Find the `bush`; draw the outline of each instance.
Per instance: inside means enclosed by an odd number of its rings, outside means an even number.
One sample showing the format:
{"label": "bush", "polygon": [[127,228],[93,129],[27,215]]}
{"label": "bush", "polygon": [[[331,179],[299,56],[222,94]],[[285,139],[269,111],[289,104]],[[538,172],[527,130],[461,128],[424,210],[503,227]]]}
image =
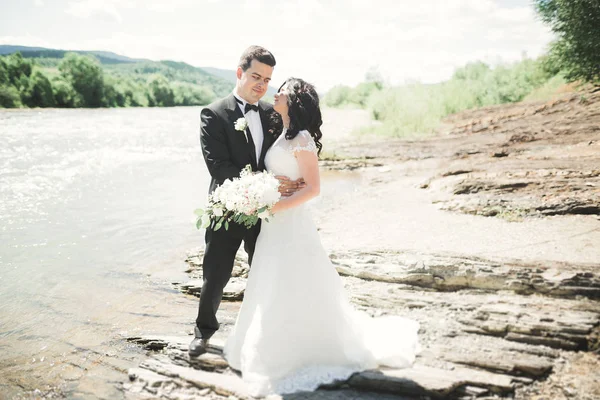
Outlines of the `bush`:
{"label": "bush", "polygon": [[0,85],[4,85],[9,83],[9,77],[6,63],[3,58],[0,57]]}
{"label": "bush", "polygon": [[380,91],[383,87],[382,83],[375,81],[369,81],[358,84],[354,89],[344,85],[336,86],[329,90],[323,98],[323,104],[329,107],[342,107],[365,108],[367,105],[372,94]]}
{"label": "bush", "polygon": [[64,80],[70,83],[71,87],[79,94],[83,107],[100,107],[104,105],[104,82],[103,71],[99,64],[94,58],[73,53],[68,53],[59,65],[59,69]]}
{"label": "bush", "polygon": [[148,86],[149,104],[152,106],[166,107],[175,106],[175,97],[174,93],[167,80],[164,76],[160,75],[154,75],[149,79]]}
{"label": "bush", "polygon": [[55,101],[51,83],[45,75],[41,71],[35,70],[29,80],[28,86],[21,91],[21,95],[22,103],[30,107],[51,107],[55,106]]}
{"label": "bush", "polygon": [[502,65],[492,68],[481,62],[471,63],[457,69],[450,80],[434,85],[412,84],[372,92],[369,98],[368,106],[374,119],[384,122],[376,128],[376,133],[393,136],[402,136],[434,132],[445,116],[465,110],[490,105],[522,101],[526,96],[552,79],[556,69],[546,57],[538,60],[525,59],[520,62],[508,65]]}
{"label": "bush", "polygon": [[19,89],[23,86],[32,73],[33,66],[33,62],[29,60],[23,58],[20,52],[18,52],[8,56],[6,60],[6,68],[8,75],[9,82],[15,86]]}
{"label": "bush", "polygon": [[104,80],[104,93],[103,106],[110,107],[124,107],[126,104],[126,97],[121,87],[116,79],[109,77]]}
{"label": "bush", "polygon": [[76,107],[81,107],[83,103],[83,99],[82,99],[80,94],[75,91],[71,85],[71,84],[61,77],[58,77],[53,80],[52,85],[56,106],[59,107],[69,108]]}
{"label": "bush", "polygon": [[0,107],[7,108],[16,108],[21,107],[20,95],[18,90],[14,86],[5,84],[0,86]]}
{"label": "bush", "polygon": [[199,87],[195,85],[185,84],[180,84],[176,86],[174,91],[175,95],[175,104],[185,106],[202,105],[206,105],[213,101],[216,95],[209,89],[205,87]]}

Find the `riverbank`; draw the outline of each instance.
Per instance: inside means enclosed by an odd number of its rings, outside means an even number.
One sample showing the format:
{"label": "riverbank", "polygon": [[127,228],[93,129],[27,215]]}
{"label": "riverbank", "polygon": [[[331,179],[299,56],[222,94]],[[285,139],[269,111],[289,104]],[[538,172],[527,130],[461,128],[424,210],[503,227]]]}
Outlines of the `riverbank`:
{"label": "riverbank", "polygon": [[[452,116],[440,134],[421,140],[384,139],[335,135],[329,159],[323,162],[323,169],[361,171],[354,191],[333,196],[315,212],[322,239],[356,306],[374,315],[401,314],[420,321],[423,351],[413,369],[361,373],[327,391],[283,397],[289,399],[386,398],[373,392],[387,392],[390,398],[443,397],[541,399],[595,399],[598,394],[598,328],[600,320],[600,220],[597,213],[599,179],[600,113],[598,91],[570,94],[549,103],[532,103],[487,108]],[[211,354],[190,362],[185,353],[199,291],[201,287],[201,251],[193,250],[188,257],[188,280],[173,283],[185,296],[190,312],[188,334],[155,331],[148,335],[132,336],[128,339],[149,349],[149,359],[130,371],[124,389],[129,397],[150,397],[162,394],[175,399],[190,396],[248,398],[238,378],[220,359],[218,343],[227,336],[242,298],[247,267],[241,257],[219,315],[223,325]]]}

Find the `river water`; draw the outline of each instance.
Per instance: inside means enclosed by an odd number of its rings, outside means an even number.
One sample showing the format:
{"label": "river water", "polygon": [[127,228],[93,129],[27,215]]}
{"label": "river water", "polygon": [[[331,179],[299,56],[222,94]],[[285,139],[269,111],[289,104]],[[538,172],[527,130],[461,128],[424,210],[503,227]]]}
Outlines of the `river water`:
{"label": "river water", "polygon": [[[138,347],[127,344],[122,337],[173,322],[182,324],[177,305],[184,298],[169,283],[185,279],[183,263],[186,251],[203,244],[203,234],[194,228],[192,211],[204,202],[209,179],[199,146],[199,107],[149,109],[45,110],[1,111],[0,119],[0,398],[19,397],[34,390],[37,395],[58,391],[75,398],[119,398],[118,382],[124,380],[126,371],[145,356]],[[323,196],[352,186],[346,179],[325,178]],[[196,315],[185,317],[192,324]]]}

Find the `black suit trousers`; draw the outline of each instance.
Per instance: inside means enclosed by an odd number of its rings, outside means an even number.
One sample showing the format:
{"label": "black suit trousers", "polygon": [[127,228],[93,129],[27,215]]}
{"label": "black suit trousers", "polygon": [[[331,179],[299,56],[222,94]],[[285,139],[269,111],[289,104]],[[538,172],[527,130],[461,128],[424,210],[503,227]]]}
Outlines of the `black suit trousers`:
{"label": "black suit trousers", "polygon": [[223,291],[231,276],[236,254],[243,240],[244,248],[248,255],[249,264],[251,264],[258,235],[260,231],[260,221],[254,227],[247,229],[243,226],[235,223],[230,225],[228,230],[222,228],[217,231],[207,228],[205,236],[206,247],[203,262],[203,285],[201,291],[198,314],[196,322],[203,339],[208,339],[219,329],[219,325],[216,314],[222,299]]}

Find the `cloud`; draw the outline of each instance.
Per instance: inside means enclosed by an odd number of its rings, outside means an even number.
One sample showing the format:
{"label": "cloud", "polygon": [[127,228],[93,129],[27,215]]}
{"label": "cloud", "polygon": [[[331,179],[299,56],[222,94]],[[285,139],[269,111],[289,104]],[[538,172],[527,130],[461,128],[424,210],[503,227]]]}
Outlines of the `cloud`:
{"label": "cloud", "polygon": [[[73,49],[100,49],[114,51],[131,57],[185,61],[194,65],[234,69],[240,53],[250,44],[259,44],[269,48],[278,59],[273,79],[276,84],[289,76],[302,77],[316,84],[321,91],[339,83],[353,85],[363,80],[368,69],[377,65],[386,79],[393,83],[415,80],[430,83],[448,79],[456,68],[472,61],[481,60],[491,63],[517,61],[525,51],[531,58],[541,54],[552,37],[548,29],[541,24],[528,0],[511,0],[510,8],[491,0],[420,0],[416,2],[412,0],[237,0],[234,4],[221,0],[204,1],[190,0],[80,0],[70,2],[68,9],[70,14],[89,19],[89,34],[64,36],[52,46]],[[100,29],[94,19],[107,17],[123,22],[117,30]],[[46,38],[45,32],[38,35]]]}
{"label": "cloud", "polygon": [[69,3],[65,11],[67,13],[82,18],[89,18],[93,16],[107,16],[115,20],[120,23],[123,19],[118,9],[119,8],[117,4],[110,1],[96,0],[81,0]]}

